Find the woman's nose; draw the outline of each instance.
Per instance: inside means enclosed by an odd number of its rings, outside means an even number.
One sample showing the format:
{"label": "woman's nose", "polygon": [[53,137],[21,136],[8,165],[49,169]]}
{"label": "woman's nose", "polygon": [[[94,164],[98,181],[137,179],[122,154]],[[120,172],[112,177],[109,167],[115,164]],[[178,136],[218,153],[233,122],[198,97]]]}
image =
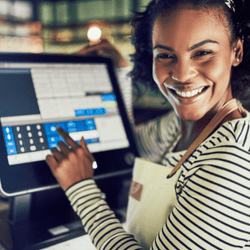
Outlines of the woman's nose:
{"label": "woman's nose", "polygon": [[170,73],[170,77],[171,76],[173,80],[183,83],[189,82],[189,81],[197,75],[197,71],[194,67],[193,65],[192,65],[188,62],[180,60],[178,60],[173,67]]}

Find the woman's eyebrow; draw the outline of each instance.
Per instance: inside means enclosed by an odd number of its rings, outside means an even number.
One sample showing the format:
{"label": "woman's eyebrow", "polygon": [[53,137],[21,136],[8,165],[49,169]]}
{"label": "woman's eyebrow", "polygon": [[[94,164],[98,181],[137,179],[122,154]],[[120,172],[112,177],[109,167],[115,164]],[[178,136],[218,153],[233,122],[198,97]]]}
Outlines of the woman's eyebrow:
{"label": "woman's eyebrow", "polygon": [[[196,44],[195,44],[186,50],[189,52],[195,49],[204,45],[205,44],[209,43],[213,43],[220,44],[216,41],[212,40],[208,39],[209,40],[205,40],[200,42]],[[167,50],[171,52],[175,52],[176,51],[172,48],[164,45],[156,45],[153,49],[153,50],[158,48],[161,49]]]}
{"label": "woman's eyebrow", "polygon": [[209,43],[213,43],[220,44],[216,41],[212,40],[208,39],[209,40],[205,40],[193,45],[193,46],[187,49],[188,53],[189,52],[195,49],[204,45],[205,44]]}
{"label": "woman's eyebrow", "polygon": [[162,45],[156,45],[153,49],[153,50],[158,48],[161,49],[167,50],[171,52],[175,52],[174,49],[173,49],[170,47]]}

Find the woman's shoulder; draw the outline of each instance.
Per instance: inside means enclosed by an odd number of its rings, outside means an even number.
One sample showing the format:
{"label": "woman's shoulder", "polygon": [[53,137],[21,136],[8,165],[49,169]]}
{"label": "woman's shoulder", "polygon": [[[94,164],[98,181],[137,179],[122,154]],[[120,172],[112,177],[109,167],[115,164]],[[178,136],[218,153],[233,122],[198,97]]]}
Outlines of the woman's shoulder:
{"label": "woman's shoulder", "polygon": [[209,168],[209,169],[214,168],[218,171],[222,169],[230,171],[233,169],[237,172],[243,172],[249,176],[250,170],[250,114],[247,110],[244,118],[232,120],[227,122],[222,125],[209,137],[198,147],[183,165],[183,178],[190,178],[194,173],[200,169]]}
{"label": "woman's shoulder", "polygon": [[236,155],[241,156],[241,155],[250,159],[250,112],[245,110],[246,115],[243,118],[231,120],[233,121],[228,121],[223,124],[208,138],[201,144],[198,151],[203,155],[206,155],[206,157],[210,158],[209,156],[216,152],[218,156],[221,151],[227,152],[229,159],[233,155],[238,154]]}
{"label": "woman's shoulder", "polygon": [[221,125],[210,137],[206,142],[211,144],[211,146],[217,146],[225,144],[226,145],[235,145],[236,147],[240,147],[244,150],[248,152],[250,152],[250,112],[246,110],[245,111],[245,115],[244,117],[239,119],[235,119],[231,121],[228,121]]}

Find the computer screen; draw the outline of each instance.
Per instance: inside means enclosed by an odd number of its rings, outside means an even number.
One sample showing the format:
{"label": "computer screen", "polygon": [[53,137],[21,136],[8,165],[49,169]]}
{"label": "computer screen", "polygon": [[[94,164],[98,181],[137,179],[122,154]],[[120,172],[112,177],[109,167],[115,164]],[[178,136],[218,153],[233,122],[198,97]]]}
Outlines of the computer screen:
{"label": "computer screen", "polygon": [[133,159],[137,153],[131,129],[125,110],[117,81],[113,69],[111,61],[107,58],[66,55],[32,54],[0,54],[0,133],[1,167],[0,165],[1,192],[7,196],[22,194],[52,188],[57,184],[45,162],[46,155],[50,154],[50,149],[57,147],[57,143],[63,139],[56,133],[56,126],[62,127],[76,142],[83,136],[91,153],[95,156],[98,167],[95,171],[95,178],[101,178],[108,175],[126,173],[132,169]]}

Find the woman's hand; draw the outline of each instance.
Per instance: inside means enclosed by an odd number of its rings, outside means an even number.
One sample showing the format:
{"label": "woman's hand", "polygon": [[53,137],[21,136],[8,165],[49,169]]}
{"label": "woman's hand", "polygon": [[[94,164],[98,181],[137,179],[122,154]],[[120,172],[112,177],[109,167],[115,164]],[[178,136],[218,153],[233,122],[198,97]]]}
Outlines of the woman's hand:
{"label": "woman's hand", "polygon": [[102,41],[96,44],[88,46],[77,52],[77,54],[90,55],[99,55],[111,58],[113,62],[115,68],[129,67],[129,63],[126,60],[116,48],[107,40],[102,40]]}
{"label": "woman's hand", "polygon": [[53,174],[64,191],[74,184],[80,181],[85,179],[92,178],[93,174],[93,170],[92,165],[95,160],[91,153],[89,151],[83,138],[80,141],[80,145],[71,138],[63,129],[58,127],[57,131],[60,135],[70,147],[68,147],[65,143],[61,142],[58,143],[60,150],[56,149],[52,149],[51,151],[53,155],[47,155],[46,161],[50,168]]}

